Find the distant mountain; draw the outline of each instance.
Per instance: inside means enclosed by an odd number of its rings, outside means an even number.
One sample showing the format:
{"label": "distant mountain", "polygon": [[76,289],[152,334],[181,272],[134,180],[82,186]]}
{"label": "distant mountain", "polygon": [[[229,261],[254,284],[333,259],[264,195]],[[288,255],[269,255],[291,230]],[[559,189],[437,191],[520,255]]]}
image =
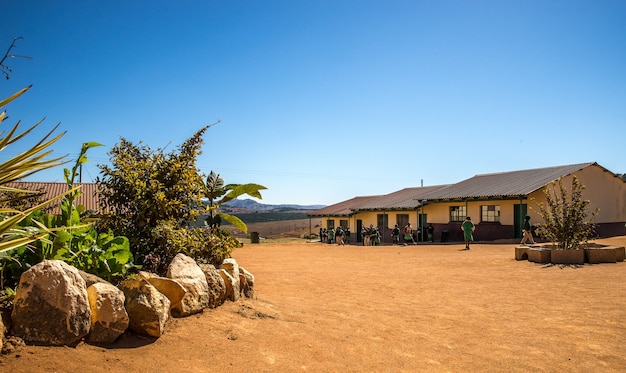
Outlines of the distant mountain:
{"label": "distant mountain", "polygon": [[308,205],[286,204],[275,205],[269,204],[263,204],[253,200],[249,199],[244,199],[242,200],[236,199],[225,204],[222,206],[227,206],[233,208],[244,209],[256,211],[261,211],[265,212],[274,211],[301,210],[316,210],[327,206],[323,205]]}

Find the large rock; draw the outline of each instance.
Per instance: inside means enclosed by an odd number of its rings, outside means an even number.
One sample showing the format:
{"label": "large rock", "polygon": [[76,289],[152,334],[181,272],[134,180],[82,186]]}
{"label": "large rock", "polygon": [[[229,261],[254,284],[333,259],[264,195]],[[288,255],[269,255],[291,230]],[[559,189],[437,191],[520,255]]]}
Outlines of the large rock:
{"label": "large rock", "polygon": [[100,343],[105,344],[114,342],[117,338],[125,332],[129,325],[129,317],[124,305],[125,301],[124,293],[119,289],[111,284],[103,282],[97,282],[87,288],[88,297],[91,310],[91,328],[88,336],[88,340],[93,343]]}
{"label": "large rock", "polygon": [[2,317],[0,317],[0,351],[2,351],[4,338],[5,337],[6,329],[4,322]]}
{"label": "large rock", "polygon": [[96,283],[109,283],[109,282],[93,274],[88,273],[81,270],[78,270],[79,274],[85,281],[86,285],[86,288],[88,288],[92,285]]}
{"label": "large rock", "polygon": [[255,281],[254,275],[241,266],[239,266],[239,272],[240,284],[241,290],[240,288],[241,295],[250,298],[254,298],[254,279]]}
{"label": "large rock", "polygon": [[229,258],[223,261],[220,268],[228,272],[228,273],[232,279],[232,291],[233,295],[231,300],[235,301],[240,298],[240,292],[241,286],[240,288],[239,266],[235,259]]}
{"label": "large rock", "polygon": [[239,294],[235,295],[233,284],[235,281],[233,277],[229,273],[229,272],[224,269],[220,269],[219,268],[218,273],[222,278],[224,280],[226,295],[226,299],[230,300],[231,301],[235,301],[239,298]]}
{"label": "large rock", "polygon": [[129,318],[129,328],[137,333],[158,338],[163,334],[166,324],[169,319],[169,312],[171,303],[167,297],[161,293],[145,279],[138,276],[124,280],[119,286],[123,292],[126,299],[125,305]]}
{"label": "large rock", "polygon": [[144,278],[160,292],[166,296],[170,300],[170,304],[173,305],[180,303],[187,292],[185,288],[177,281],[173,279],[165,278],[149,272],[140,271],[138,275]]}
{"label": "large rock", "polygon": [[201,268],[205,275],[209,290],[210,300],[209,307],[215,308],[221,305],[225,302],[227,296],[226,293],[226,286],[224,280],[220,275],[217,270],[213,265],[209,264],[199,264],[200,269]]}
{"label": "large rock", "polygon": [[74,345],[89,333],[91,313],[88,300],[85,282],[79,274],[77,269],[59,260],[46,260],[32,267],[22,274],[14,301],[14,307],[12,313],[12,334],[30,343],[49,345]]}
{"label": "large rock", "polygon": [[179,252],[173,259],[168,268],[167,277],[175,280],[181,284],[185,289],[186,293],[180,302],[172,305],[171,311],[173,316],[178,317],[186,316],[202,312],[204,308],[208,308],[210,304],[210,298],[208,284],[205,275],[196,262],[191,258]]}

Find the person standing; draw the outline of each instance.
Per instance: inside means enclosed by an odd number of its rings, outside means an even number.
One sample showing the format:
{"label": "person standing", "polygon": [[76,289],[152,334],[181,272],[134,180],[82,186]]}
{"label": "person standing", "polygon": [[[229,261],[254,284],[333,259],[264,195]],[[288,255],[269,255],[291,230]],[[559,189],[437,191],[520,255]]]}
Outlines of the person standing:
{"label": "person standing", "polygon": [[328,244],[333,244],[335,241],[335,230],[331,228],[330,227],[328,232],[329,236],[329,240]]}
{"label": "person standing", "polygon": [[526,214],[525,219],[525,220],[523,224],[523,237],[521,243],[520,241],[520,245],[524,244],[528,241],[530,241],[530,245],[535,244],[534,239],[532,235],[530,220],[530,216]]}
{"label": "person standing", "polygon": [[429,242],[433,243],[434,232],[434,228],[430,222],[427,228],[427,234]]}
{"label": "person standing", "polygon": [[345,242],[348,244],[350,244],[350,228],[348,227],[346,227],[345,232]]}
{"label": "person standing", "polygon": [[343,236],[344,236],[344,232],[341,226],[338,226],[336,230],[335,234],[337,245],[344,245]]}
{"label": "person standing", "polygon": [[396,245],[398,244],[399,234],[400,230],[397,224],[394,227],[393,231],[392,229],[392,245]]}
{"label": "person standing", "polygon": [[361,231],[363,240],[363,246],[369,246],[370,244],[370,234],[368,228],[365,226],[363,226]]}
{"label": "person standing", "polygon": [[406,246],[409,240],[412,244],[416,245],[416,243],[414,239],[413,238],[413,232],[412,227],[410,221],[404,228],[404,236],[403,234],[404,243],[405,247]]}
{"label": "person standing", "polygon": [[475,226],[473,222],[471,221],[471,217],[468,216],[462,224],[461,227],[461,231],[462,229],[464,235],[465,247],[463,250],[470,250],[470,242],[474,240],[473,235],[474,229],[475,231]]}

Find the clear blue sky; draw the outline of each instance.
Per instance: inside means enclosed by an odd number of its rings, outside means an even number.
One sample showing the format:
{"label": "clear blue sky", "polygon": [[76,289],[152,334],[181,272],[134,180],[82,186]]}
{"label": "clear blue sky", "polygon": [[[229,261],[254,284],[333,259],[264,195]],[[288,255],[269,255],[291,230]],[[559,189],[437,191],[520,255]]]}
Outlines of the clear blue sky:
{"label": "clear blue sky", "polygon": [[[16,35],[24,37],[12,52],[33,57],[7,61],[13,70],[10,80],[0,82],[2,98],[31,83],[34,88],[6,108],[10,118],[4,130],[20,119],[26,127],[45,117],[40,134],[60,123],[67,135],[54,146],[55,153],[76,156],[82,142],[95,141],[106,145],[88,153],[92,162],[84,168],[83,181],[92,181],[98,174],[97,164],[109,162],[108,152],[121,137],[157,148],[174,149],[204,125],[223,120],[207,132],[198,167],[206,174],[215,169],[229,183],[255,182],[266,186],[263,203],[332,204],[357,196],[384,194],[408,187],[454,183],[478,174],[594,161],[613,172],[625,174],[626,112],[626,1],[529,0],[519,1],[349,1],[335,0],[233,1],[21,1],[3,1],[0,46],[4,50]],[[61,168],[30,178],[39,181],[63,181]],[[10,148],[0,154],[2,159],[16,151]]]}

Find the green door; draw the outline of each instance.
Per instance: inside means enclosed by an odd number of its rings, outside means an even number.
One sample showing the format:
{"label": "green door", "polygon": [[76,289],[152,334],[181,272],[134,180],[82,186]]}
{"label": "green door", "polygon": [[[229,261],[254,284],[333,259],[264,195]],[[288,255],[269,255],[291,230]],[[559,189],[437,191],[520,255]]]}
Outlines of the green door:
{"label": "green door", "polygon": [[522,238],[522,230],[524,218],[527,214],[527,204],[514,204],[514,238]]}

